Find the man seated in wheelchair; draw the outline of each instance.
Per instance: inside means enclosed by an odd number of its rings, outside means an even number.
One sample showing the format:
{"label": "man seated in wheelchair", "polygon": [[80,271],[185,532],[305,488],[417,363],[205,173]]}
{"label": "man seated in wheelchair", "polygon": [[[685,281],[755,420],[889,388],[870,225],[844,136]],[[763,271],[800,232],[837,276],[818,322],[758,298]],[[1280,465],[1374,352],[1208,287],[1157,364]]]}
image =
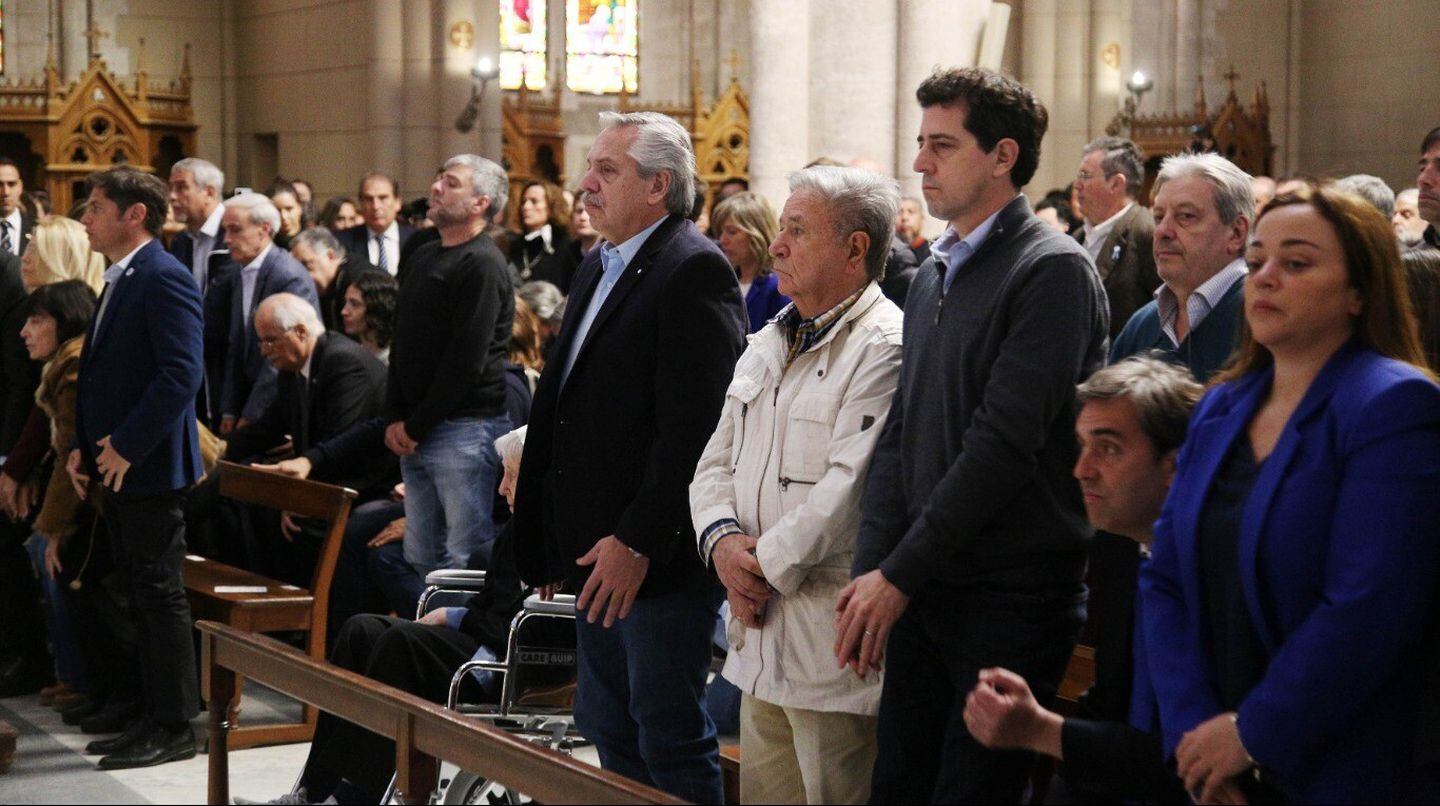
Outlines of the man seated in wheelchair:
{"label": "man seated in wheelchair", "polygon": [[[483,587],[462,607],[438,607],[414,622],[396,617],[361,613],[346,620],[329,659],[337,666],[360,673],[379,682],[443,704],[447,699],[453,675],[462,664],[473,659],[493,660],[506,654],[510,625],[531,591],[523,587],[515,566],[512,535],[508,524],[496,540],[492,561]],[[270,802],[275,803],[319,803],[331,797],[338,803],[378,803],[394,774],[394,742],[322,711],[297,791]],[[576,637],[571,623],[547,618],[528,621],[520,637],[525,645],[564,650],[573,655]],[[501,491],[511,506],[526,432],[523,427],[497,440],[495,446],[504,463]],[[546,666],[520,667],[520,690],[527,686],[552,686],[573,681],[573,668]],[[471,703],[475,694],[490,702],[498,701],[501,682],[493,672],[475,672],[461,692]]]}

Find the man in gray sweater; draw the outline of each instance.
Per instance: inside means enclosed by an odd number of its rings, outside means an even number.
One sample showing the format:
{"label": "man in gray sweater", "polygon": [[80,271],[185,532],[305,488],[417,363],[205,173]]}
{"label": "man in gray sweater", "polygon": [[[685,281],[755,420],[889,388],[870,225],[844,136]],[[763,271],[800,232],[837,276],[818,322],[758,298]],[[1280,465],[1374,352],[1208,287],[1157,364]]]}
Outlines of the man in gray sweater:
{"label": "man in gray sweater", "polygon": [[1083,572],[1090,531],[1074,478],[1076,385],[1103,364],[1108,330],[1107,301],[1099,276],[1083,247],[1037,220],[1019,190],[1035,173],[1048,113],[1029,90],[1012,80],[979,68],[936,71],[916,91],[923,113],[916,164],[930,210],[951,223],[914,279],[905,309],[900,386],[875,453],[862,506],[864,511],[851,582],[837,601],[836,658],[862,676],[885,666],[871,802],[1018,802],[1033,759],[1028,753],[987,751],[972,739],[963,722],[965,698],[982,669],[1001,666],[1021,674],[1043,704],[1052,700],[1084,620]]}

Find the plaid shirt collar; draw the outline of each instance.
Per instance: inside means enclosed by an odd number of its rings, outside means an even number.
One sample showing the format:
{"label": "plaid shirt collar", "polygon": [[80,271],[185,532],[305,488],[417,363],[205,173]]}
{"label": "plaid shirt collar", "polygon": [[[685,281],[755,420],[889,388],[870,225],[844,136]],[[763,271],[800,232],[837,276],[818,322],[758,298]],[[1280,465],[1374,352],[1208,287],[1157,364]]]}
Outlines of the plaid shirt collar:
{"label": "plaid shirt collar", "polygon": [[788,347],[785,365],[788,368],[798,356],[806,352],[816,345],[833,326],[860,298],[868,287],[868,282],[830,310],[810,319],[803,319],[792,302],[778,317],[779,325],[787,336]]}

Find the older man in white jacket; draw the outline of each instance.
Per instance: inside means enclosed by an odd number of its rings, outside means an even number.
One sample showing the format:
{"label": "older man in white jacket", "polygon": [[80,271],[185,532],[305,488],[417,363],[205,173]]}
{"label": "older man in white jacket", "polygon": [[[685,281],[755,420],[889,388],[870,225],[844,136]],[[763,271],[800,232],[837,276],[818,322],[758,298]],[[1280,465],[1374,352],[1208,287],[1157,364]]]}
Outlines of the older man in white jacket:
{"label": "older man in white jacket", "polygon": [[834,609],[838,593],[848,583],[866,473],[896,387],[901,355],[902,311],[884,297],[879,287],[900,197],[895,181],[855,168],[813,167],[789,176],[791,194],[782,211],[780,233],[770,247],[780,291],[794,301],[751,339],[736,368],[717,428],[702,456],[689,494],[700,553],[726,586],[732,614],[727,630],[732,645],[722,674],[741,689],[741,801],[747,803],[861,803],[868,800],[880,690],[879,675],[863,679],[835,664]]}

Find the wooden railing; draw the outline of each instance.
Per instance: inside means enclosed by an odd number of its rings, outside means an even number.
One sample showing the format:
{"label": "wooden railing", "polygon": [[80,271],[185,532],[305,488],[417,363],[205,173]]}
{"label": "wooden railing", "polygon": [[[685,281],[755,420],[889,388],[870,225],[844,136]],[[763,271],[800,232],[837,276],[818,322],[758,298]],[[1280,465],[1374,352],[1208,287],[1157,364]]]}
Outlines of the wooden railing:
{"label": "wooden railing", "polygon": [[547,803],[683,803],[668,794],[531,743],[472,718],[308,656],[273,639],[241,631],[216,622],[198,621],[209,702],[209,804],[229,804],[227,717],[238,674],[396,741],[397,795],[407,803],[425,803],[435,786],[441,758]]}

